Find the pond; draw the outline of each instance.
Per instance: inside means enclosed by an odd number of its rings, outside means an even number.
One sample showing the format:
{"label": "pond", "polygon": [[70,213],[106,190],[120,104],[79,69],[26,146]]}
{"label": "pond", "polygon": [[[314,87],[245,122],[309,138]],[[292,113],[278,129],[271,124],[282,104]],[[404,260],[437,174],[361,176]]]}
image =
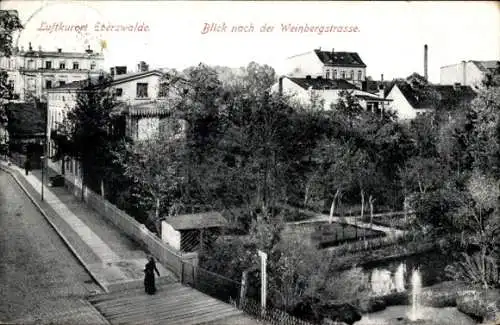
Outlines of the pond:
{"label": "pond", "polygon": [[[416,324],[422,323],[422,321],[430,321],[434,324],[445,325],[473,325],[478,323],[473,319],[457,310],[456,308],[452,307],[442,308],[422,307],[418,318],[412,321]],[[411,306],[390,306],[383,310],[369,315],[364,315],[360,321],[354,323],[354,325],[378,325],[389,324],[393,325],[402,324],[411,324]]]}
{"label": "pond", "polygon": [[[386,284],[387,287],[397,288],[403,286],[407,289],[409,284],[412,270],[418,269],[421,275],[423,287],[430,286],[448,280],[445,274],[445,269],[447,265],[454,261],[449,254],[445,254],[437,251],[428,252],[391,260],[366,263],[362,268],[369,277],[373,280],[391,282]],[[378,286],[384,286],[384,283],[379,283]]]}

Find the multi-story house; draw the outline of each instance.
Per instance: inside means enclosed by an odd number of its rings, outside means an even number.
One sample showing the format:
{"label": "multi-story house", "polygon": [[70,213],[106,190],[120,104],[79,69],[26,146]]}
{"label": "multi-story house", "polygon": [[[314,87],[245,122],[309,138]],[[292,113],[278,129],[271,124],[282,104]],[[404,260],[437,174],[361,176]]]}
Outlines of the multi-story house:
{"label": "multi-story house", "polygon": [[100,53],[96,53],[88,47],[87,50],[80,52],[65,52],[60,48],[55,51],[45,51],[40,47],[36,50],[32,49],[31,42],[27,50],[16,48],[13,54],[10,58],[4,57],[0,57],[0,69],[6,70],[8,74],[8,82],[13,90],[15,98],[21,101],[25,101],[31,96],[37,97],[43,101],[46,101],[47,90],[56,87],[67,84],[90,77],[98,76],[102,71],[104,56]]}
{"label": "multi-story house", "polygon": [[[172,133],[172,121],[167,118],[169,111],[169,102],[171,105],[175,92],[163,82],[164,72],[160,70],[149,70],[145,63],[141,62],[138,67],[138,71],[130,73],[124,65],[111,68],[111,75],[112,79],[106,87],[113,93],[118,103],[116,109],[121,111],[126,116],[126,134],[134,140],[146,139],[159,129],[167,126]],[[68,112],[76,107],[78,95],[89,80],[81,80],[48,90],[48,118],[47,133],[48,155],[52,157],[55,153],[54,144],[51,139],[51,134],[64,119]],[[68,162],[67,171],[78,173],[79,169],[75,167],[77,162]],[[181,122],[176,129],[173,135],[182,134],[184,126]],[[61,170],[60,162],[49,164],[56,170]],[[96,76],[93,81],[98,81]]]}
{"label": "multi-story house", "polygon": [[304,78],[309,75],[313,78],[322,77],[326,79],[342,79],[346,80],[362,89],[362,84],[366,79],[366,65],[362,60],[358,53],[354,52],[336,52],[333,48],[330,52],[319,49],[315,50],[293,56],[286,59],[286,64],[287,68],[286,75],[292,77]]}
{"label": "multi-story house", "polygon": [[493,76],[500,75],[500,61],[477,61],[471,60],[469,61],[463,61],[460,63],[444,66],[440,68],[440,84],[445,85],[450,85],[459,84],[465,86],[470,86],[474,89],[480,89],[482,81],[484,81],[488,75]]}

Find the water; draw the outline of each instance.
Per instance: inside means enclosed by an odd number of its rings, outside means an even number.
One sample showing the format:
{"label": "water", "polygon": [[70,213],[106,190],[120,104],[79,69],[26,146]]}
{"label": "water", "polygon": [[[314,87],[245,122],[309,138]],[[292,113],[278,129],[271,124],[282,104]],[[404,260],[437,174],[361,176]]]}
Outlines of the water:
{"label": "water", "polygon": [[413,271],[411,279],[412,286],[411,301],[412,302],[411,307],[411,312],[408,319],[414,321],[422,318],[422,312],[420,304],[420,297],[422,289],[422,282],[420,273],[418,269]]}
{"label": "water", "polygon": [[[478,323],[473,319],[457,310],[455,307],[440,308],[424,307],[420,307],[421,315],[418,321],[414,322],[417,324],[421,321],[430,321],[437,325],[474,325]],[[389,324],[393,325],[400,324],[408,324],[408,314],[411,313],[412,306],[390,306],[382,311],[363,316],[361,320],[353,324],[356,325],[378,325]]]}

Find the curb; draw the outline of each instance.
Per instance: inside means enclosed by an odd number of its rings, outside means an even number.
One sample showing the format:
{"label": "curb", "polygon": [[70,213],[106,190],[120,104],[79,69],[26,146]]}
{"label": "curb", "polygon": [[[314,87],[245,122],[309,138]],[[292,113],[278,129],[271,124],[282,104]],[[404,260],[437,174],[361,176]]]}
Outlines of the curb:
{"label": "curb", "polygon": [[107,293],[109,293],[109,289],[102,283],[98,279],[96,275],[91,271],[89,266],[85,263],[83,259],[78,253],[73,246],[66,237],[57,227],[50,219],[47,214],[32,195],[28,191],[25,187],[19,180],[17,175],[7,167],[0,164],[0,169],[4,171],[10,175],[20,187],[30,200],[35,206],[56,232],[71,252],[77,259],[82,265],[89,274],[94,281]]}

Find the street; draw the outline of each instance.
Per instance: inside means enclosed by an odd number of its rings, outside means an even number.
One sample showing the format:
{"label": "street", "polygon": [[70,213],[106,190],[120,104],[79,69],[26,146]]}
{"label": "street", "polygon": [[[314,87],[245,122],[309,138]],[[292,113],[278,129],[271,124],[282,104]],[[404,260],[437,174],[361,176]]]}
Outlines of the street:
{"label": "street", "polygon": [[23,323],[37,321],[44,323],[55,322],[102,323],[102,318],[84,298],[95,292],[101,292],[100,287],[94,281],[68,249],[51,226],[39,212],[15,181],[6,172],[0,171],[0,293],[0,322],[10,322]]}

